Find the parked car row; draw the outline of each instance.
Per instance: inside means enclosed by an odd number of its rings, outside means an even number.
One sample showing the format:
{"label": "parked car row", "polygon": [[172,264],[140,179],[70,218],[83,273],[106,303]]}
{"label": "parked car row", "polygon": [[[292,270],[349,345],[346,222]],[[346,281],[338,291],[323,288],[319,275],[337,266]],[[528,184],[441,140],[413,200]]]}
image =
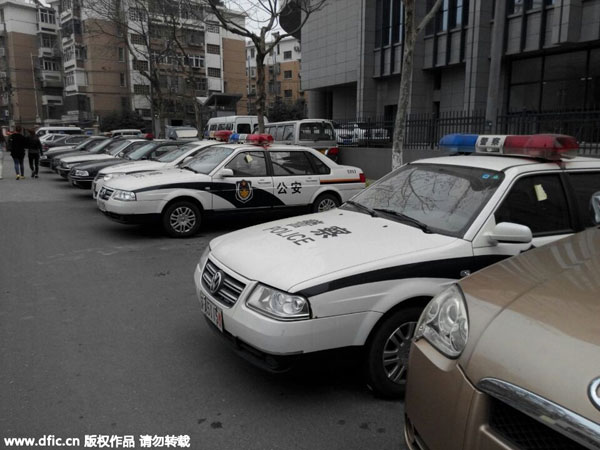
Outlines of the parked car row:
{"label": "parked car row", "polygon": [[[355,351],[372,392],[385,398],[406,397],[405,441],[411,450],[461,449],[600,448],[600,230],[600,160],[575,156],[578,146],[575,138],[557,135],[477,136],[472,154],[432,158],[407,164],[365,188],[365,176],[359,168],[339,165],[312,148],[273,143],[270,135],[248,135],[245,142],[188,141],[161,154],[160,149],[173,142],[140,145],[124,154],[138,139],[100,141],[86,153],[114,152],[89,166],[81,163],[69,167],[68,177],[75,185],[78,177],[94,177],[90,187],[98,207],[109,219],[129,223],[158,222],[171,237],[192,237],[208,216],[285,211],[289,217],[224,234],[210,241],[193,273],[197,296],[208,327],[252,363],[271,372],[284,372],[311,355]],[[131,158],[105,167],[92,166],[119,156]],[[54,165],[58,170],[70,157],[66,156]],[[290,217],[303,209],[313,213]]]}

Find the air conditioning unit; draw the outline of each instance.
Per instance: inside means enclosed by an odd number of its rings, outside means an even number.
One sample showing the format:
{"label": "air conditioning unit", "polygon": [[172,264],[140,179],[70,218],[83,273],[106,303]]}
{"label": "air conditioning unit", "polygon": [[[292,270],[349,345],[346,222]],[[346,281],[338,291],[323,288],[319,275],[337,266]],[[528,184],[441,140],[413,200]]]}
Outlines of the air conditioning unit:
{"label": "air conditioning unit", "polygon": [[6,48],[0,48],[0,57],[5,57],[6,52],[5,49]]}
{"label": "air conditioning unit", "polygon": [[0,73],[0,79],[4,79],[7,78],[7,72],[3,71],[1,72]]}

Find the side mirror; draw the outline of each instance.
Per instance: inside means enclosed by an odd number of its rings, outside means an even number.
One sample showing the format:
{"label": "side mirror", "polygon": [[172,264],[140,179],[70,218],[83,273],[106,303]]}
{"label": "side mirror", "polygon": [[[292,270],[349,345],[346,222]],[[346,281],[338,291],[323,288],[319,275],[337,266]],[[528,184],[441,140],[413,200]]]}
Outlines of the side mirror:
{"label": "side mirror", "polygon": [[223,168],[218,172],[216,173],[216,177],[219,178],[233,177],[234,175],[234,173],[232,169],[227,168]]}
{"label": "side mirror", "polygon": [[526,226],[514,223],[506,222],[502,222],[497,224],[492,231],[485,233],[485,235],[492,244],[505,243],[530,243],[532,240],[532,233],[530,228]]}

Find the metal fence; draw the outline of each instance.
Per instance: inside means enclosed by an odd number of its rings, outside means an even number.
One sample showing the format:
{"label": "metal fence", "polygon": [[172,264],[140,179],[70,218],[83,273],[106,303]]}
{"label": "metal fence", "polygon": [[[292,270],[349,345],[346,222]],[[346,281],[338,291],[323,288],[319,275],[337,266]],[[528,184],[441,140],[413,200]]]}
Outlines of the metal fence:
{"label": "metal fence", "polygon": [[[600,111],[570,111],[566,112],[538,113],[527,112],[506,114],[498,116],[496,129],[498,134],[525,134],[550,133],[572,135],[579,141],[581,148],[580,153],[586,155],[600,156]],[[484,111],[470,112],[456,111],[458,112],[445,112],[438,115],[427,113],[410,114],[407,118],[406,127],[405,148],[417,150],[422,149],[436,149],[441,136],[452,133],[469,133],[478,134],[491,133],[486,123]],[[393,119],[384,117],[359,120],[338,121],[334,122],[338,144],[342,146],[381,147],[391,147],[394,124]]]}

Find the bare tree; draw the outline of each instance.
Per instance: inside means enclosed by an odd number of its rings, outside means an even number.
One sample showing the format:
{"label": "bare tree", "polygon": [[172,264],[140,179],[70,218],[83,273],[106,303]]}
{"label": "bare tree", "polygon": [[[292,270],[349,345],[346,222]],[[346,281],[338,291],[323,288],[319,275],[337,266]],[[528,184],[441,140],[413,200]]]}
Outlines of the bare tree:
{"label": "bare tree", "polygon": [[[207,81],[202,72],[204,68],[204,54],[195,48],[204,44],[204,34],[201,30],[205,13],[204,3],[197,0],[83,0],[84,7],[94,20],[88,21],[87,32],[116,36],[127,49],[133,60],[133,68],[141,78],[140,83],[148,86],[147,92],[137,92],[149,98],[153,127],[155,117],[161,125],[158,131],[162,131],[162,125],[167,109],[176,110],[178,105],[185,109],[185,105],[191,102],[194,108],[196,124],[199,125],[199,111],[195,93],[202,81]],[[148,84],[142,83],[144,79]]]}
{"label": "bare tree", "polygon": [[403,58],[397,112],[395,120],[393,137],[392,158],[392,170],[400,167],[403,163],[403,155],[406,126],[406,119],[407,115],[412,83],[414,50],[417,37],[420,32],[434,17],[440,7],[442,0],[437,0],[418,25],[416,25],[415,0],[402,0],[404,7],[404,13],[405,31],[403,51]]}
{"label": "bare tree", "polygon": [[[298,33],[313,13],[322,9],[328,0],[277,0],[233,1],[224,2],[217,0],[207,0],[211,10],[224,28],[230,32],[246,38],[253,42],[256,52],[257,82],[256,100],[259,132],[264,132],[264,116],[266,112],[265,70],[265,59],[281,40]],[[271,31],[279,29],[280,19],[288,14],[297,14],[300,18],[295,24],[292,29],[288,29],[285,33],[271,34],[269,42],[266,42]],[[237,9],[243,11],[247,17],[246,24],[242,25],[225,14],[227,10],[225,6],[229,9]]]}

